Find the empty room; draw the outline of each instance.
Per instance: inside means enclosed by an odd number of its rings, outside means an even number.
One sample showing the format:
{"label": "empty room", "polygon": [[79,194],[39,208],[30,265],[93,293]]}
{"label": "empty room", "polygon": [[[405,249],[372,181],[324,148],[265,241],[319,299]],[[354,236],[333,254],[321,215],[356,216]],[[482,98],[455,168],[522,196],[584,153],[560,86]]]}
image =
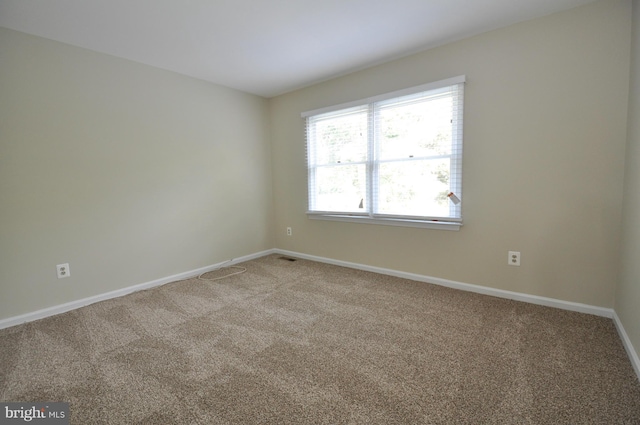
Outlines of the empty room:
{"label": "empty room", "polygon": [[456,0],[452,1],[166,0],[0,0],[0,423],[157,424],[640,424],[640,226],[633,221],[640,218],[640,0]]}

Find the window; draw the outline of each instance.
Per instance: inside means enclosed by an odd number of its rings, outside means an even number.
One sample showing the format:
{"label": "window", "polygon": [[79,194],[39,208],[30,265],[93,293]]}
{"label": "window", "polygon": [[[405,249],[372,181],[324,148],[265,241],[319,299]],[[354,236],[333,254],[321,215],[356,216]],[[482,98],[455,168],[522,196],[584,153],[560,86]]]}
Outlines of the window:
{"label": "window", "polygon": [[310,218],[332,219],[425,227],[450,226],[457,229],[462,221],[462,140],[464,76],[461,76],[348,104],[303,113],[306,123],[308,179],[308,213]]}

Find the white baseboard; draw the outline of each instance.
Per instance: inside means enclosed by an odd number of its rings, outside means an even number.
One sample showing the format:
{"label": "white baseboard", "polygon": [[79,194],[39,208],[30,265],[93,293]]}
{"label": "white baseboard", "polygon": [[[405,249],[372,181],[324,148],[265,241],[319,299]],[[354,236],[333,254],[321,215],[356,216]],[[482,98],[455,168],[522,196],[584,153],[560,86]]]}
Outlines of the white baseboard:
{"label": "white baseboard", "polygon": [[228,266],[261,257],[276,252],[272,249],[236,258],[230,260],[177,274],[132,286],[109,292],[63,304],[39,310],[29,313],[0,320],[0,329],[6,328],[27,322],[33,321],[70,311],[78,308],[98,302],[122,296],[142,290],[148,289],[168,283],[190,278],[207,272],[212,271],[224,266]]}
{"label": "white baseboard", "polygon": [[619,335],[638,378],[640,381],[640,359],[631,342],[615,310],[584,304],[571,302],[521,293],[503,290],[460,282],[377,267],[354,263],[279,249],[273,251],[279,254],[351,268],[423,282],[430,283],[456,289],[529,303],[610,318],[613,320]]}
{"label": "white baseboard", "polygon": [[383,268],[338,260],[310,255],[289,251],[276,249],[275,252],[284,255],[351,268],[423,282],[471,292],[540,305],[595,315],[605,317],[612,318],[614,314],[613,309],[605,308],[584,304],[565,301],[544,297],[509,291],[444,279]]}
{"label": "white baseboard", "polygon": [[626,351],[633,367],[639,380],[640,380],[640,358],[634,348],[629,337],[616,312],[614,310],[613,319],[615,324]]}
{"label": "white baseboard", "polygon": [[640,360],[619,318],[614,310],[600,307],[498,289],[422,275],[338,260],[279,249],[270,249],[197,269],[98,295],[25,314],[0,320],[0,329],[6,328],[73,310],[93,303],[118,297],[142,290],[193,277],[224,266],[228,266],[247,261],[271,254],[280,254],[330,264],[429,283],[456,289],[545,306],[605,317],[612,318],[638,377],[640,380]]}
{"label": "white baseboard", "polygon": [[[243,262],[275,253],[356,269],[367,271],[439,285],[456,289],[525,302],[606,317],[613,318],[615,313],[612,309],[610,309],[520,293],[454,281],[423,275],[349,262],[291,251],[278,249],[270,249],[208,266],[105,293],[28,313],[0,320],[0,329],[9,327],[62,313],[101,301],[118,297],[142,290],[148,289],[168,283],[196,276],[221,267]],[[622,327],[618,319],[617,326]]]}

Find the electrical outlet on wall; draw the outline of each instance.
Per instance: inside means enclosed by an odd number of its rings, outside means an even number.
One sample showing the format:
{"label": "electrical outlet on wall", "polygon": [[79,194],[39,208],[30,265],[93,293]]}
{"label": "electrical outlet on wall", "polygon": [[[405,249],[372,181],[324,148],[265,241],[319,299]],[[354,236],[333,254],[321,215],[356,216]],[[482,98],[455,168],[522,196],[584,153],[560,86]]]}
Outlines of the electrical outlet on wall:
{"label": "electrical outlet on wall", "polygon": [[57,274],[58,279],[65,278],[70,276],[70,270],[69,263],[63,263],[65,264],[60,264],[56,266]]}
{"label": "electrical outlet on wall", "polygon": [[292,228],[290,227],[288,227],[287,226],[286,231],[287,236],[292,236]]}
{"label": "electrical outlet on wall", "polygon": [[521,254],[519,251],[509,251],[508,254],[508,264],[514,266],[520,266]]}

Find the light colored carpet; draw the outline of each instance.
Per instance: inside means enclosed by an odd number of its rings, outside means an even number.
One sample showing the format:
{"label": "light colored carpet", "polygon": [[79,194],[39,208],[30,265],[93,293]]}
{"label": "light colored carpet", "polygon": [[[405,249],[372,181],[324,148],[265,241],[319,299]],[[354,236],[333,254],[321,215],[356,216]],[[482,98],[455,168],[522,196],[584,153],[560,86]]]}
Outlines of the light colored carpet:
{"label": "light colored carpet", "polygon": [[603,318],[458,291],[432,285],[302,260],[290,262],[273,255],[244,263],[248,272],[217,281],[187,280],[88,306],[71,312],[0,331],[0,400],[5,401],[70,401],[72,424],[535,424],[640,424],[640,386],[611,320]]}

